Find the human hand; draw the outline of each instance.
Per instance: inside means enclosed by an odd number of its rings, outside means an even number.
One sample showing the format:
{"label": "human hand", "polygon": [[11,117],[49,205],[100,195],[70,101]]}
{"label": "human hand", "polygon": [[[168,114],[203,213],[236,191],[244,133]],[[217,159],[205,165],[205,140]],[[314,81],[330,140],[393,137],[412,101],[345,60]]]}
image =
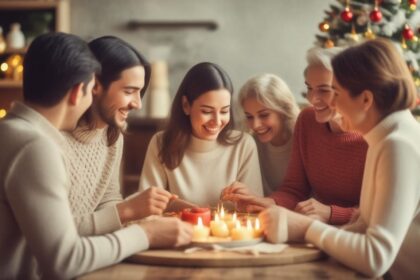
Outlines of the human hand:
{"label": "human hand", "polygon": [[310,199],[303,201],[299,202],[296,206],[294,210],[295,211],[299,213],[321,221],[325,223],[328,223],[330,219],[331,215],[331,207],[327,205],[321,203],[315,199],[314,198],[310,198]]}
{"label": "human hand", "polygon": [[221,199],[234,202],[237,210],[243,212],[259,212],[272,205],[275,205],[275,201],[271,198],[267,197],[261,197],[254,195],[248,187],[244,184],[240,182],[236,181],[229,186],[224,189],[221,194]]}
{"label": "human hand", "polygon": [[249,188],[244,184],[238,181],[236,181],[231,184],[223,189],[221,193],[220,198],[222,200],[231,200],[232,196],[236,194],[249,195],[253,195]]}
{"label": "human hand", "polygon": [[132,195],[122,202],[117,205],[118,210],[121,222],[124,223],[134,220],[141,219],[151,215],[161,215],[166,208],[169,202],[170,201],[177,198],[177,196],[170,193],[162,188],[152,187],[140,193],[136,193]]}
{"label": "human hand", "polygon": [[287,216],[284,207],[274,206],[266,209],[260,213],[258,217],[261,223],[261,226],[268,241],[272,243],[285,243],[288,239]]}
{"label": "human hand", "polygon": [[190,243],[192,239],[193,229],[192,225],[177,218],[170,217],[158,217],[158,218],[148,221],[141,222],[140,225],[145,231],[149,241],[149,248],[164,248],[177,247],[188,244]]}
{"label": "human hand", "polygon": [[282,243],[288,241],[295,241],[300,242],[304,241],[304,239],[306,232],[313,220],[308,217],[294,212],[282,207],[277,206],[273,206],[266,209],[259,214],[259,218],[263,229],[268,241],[272,243]]}

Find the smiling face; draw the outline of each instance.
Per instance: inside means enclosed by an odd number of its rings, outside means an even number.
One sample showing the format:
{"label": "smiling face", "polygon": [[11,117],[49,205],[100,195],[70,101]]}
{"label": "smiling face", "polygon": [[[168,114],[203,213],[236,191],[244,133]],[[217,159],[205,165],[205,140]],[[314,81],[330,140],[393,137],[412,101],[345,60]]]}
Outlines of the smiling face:
{"label": "smiling face", "polygon": [[216,140],[221,131],[230,121],[230,115],[231,95],[228,90],[224,89],[216,90],[209,91],[201,95],[190,104],[185,96],[183,96],[183,109],[185,114],[189,116],[192,128],[192,134],[199,139],[208,140]]}
{"label": "smiling face", "polygon": [[269,142],[274,145],[278,146],[284,144],[284,136],[283,138],[285,128],[280,114],[273,110],[265,106],[261,103],[255,98],[249,98],[244,100],[242,104],[243,108],[246,118],[248,127],[254,132],[260,142],[265,143]]}
{"label": "smiling face", "polygon": [[368,104],[366,102],[366,94],[370,93],[365,92],[355,97],[351,96],[349,91],[341,86],[334,77],[333,82],[334,97],[331,103],[332,107],[336,108],[339,118],[337,122],[340,126],[342,130],[347,131],[355,131],[359,132],[364,133],[367,126],[369,122],[366,121],[367,113],[365,109]]}
{"label": "smiling face", "polygon": [[333,91],[331,87],[333,75],[331,71],[328,70],[322,66],[314,65],[307,68],[305,78],[305,83],[307,87],[307,99],[313,106],[315,113],[316,120],[321,123],[325,123],[329,121],[333,118],[335,114],[335,110],[330,107],[330,104],[333,97]]}
{"label": "smiling face", "polygon": [[107,125],[115,126],[120,128],[125,126],[127,117],[130,110],[141,108],[140,92],[143,88],[145,83],[145,69],[141,66],[136,66],[122,71],[119,79],[111,83],[106,91],[98,84],[96,91],[97,99],[96,108],[100,118],[97,122],[99,123],[98,127],[103,127]]}

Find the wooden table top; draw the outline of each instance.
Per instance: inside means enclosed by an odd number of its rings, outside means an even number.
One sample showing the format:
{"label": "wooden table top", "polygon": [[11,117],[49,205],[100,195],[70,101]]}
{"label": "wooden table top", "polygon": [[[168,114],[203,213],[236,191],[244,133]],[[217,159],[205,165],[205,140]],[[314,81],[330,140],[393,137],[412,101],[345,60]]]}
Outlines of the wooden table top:
{"label": "wooden table top", "polygon": [[[233,252],[194,252],[196,260],[192,259],[193,255],[188,255],[178,250],[153,250],[140,253],[128,259],[131,263],[125,262],[102,269],[85,275],[78,278],[79,280],[114,279],[203,279],[236,279],[240,280],[255,279],[369,279],[355,271],[344,266],[320,253],[317,249],[308,247],[292,245],[282,253],[260,256],[252,256],[236,253],[239,263],[232,261]],[[276,261],[268,261],[268,256],[277,259]],[[220,259],[228,264],[220,266]],[[215,263],[217,267],[213,267]]]}
{"label": "wooden table top", "polygon": [[231,267],[209,268],[174,267],[168,266],[146,265],[127,263],[122,263],[115,265],[90,273],[78,278],[80,280],[92,280],[107,279],[111,280],[124,279],[128,280],[133,279],[139,280],[146,279],[234,279],[242,280],[269,279],[363,279],[369,279],[358,273],[353,270],[347,268],[331,259],[325,259],[319,261],[296,264],[252,267]]}

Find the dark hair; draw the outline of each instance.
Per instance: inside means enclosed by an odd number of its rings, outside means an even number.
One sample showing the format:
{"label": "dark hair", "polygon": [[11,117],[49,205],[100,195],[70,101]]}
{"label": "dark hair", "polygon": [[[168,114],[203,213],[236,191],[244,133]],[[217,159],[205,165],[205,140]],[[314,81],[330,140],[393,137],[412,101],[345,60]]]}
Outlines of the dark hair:
{"label": "dark hair", "polygon": [[89,81],[93,78],[94,73],[100,71],[100,66],[87,45],[83,40],[75,35],[57,32],[39,35],[31,44],[25,56],[24,62],[23,79],[23,96],[25,101],[35,104],[48,107],[53,106],[60,102],[72,87],[80,83],[84,83],[85,87]]}
{"label": "dark hair", "polygon": [[[140,93],[142,98],[149,84],[151,73],[151,68],[149,62],[131,45],[119,38],[112,36],[104,36],[93,40],[88,44],[91,50],[101,65],[102,69],[101,73],[97,75],[97,80],[102,86],[105,91],[108,89],[111,83],[121,78],[121,73],[125,70],[137,66],[142,66],[145,71],[145,83]],[[121,132],[120,128],[112,125],[107,128],[108,145],[111,146],[116,142]],[[92,120],[92,108],[89,108],[80,120],[87,123],[90,128],[94,128],[94,124]]]}
{"label": "dark hair", "polygon": [[[209,91],[223,89],[227,89],[232,96],[233,88],[231,80],[225,71],[219,66],[215,64],[207,62],[203,62],[192,67],[187,73],[180,85],[172,104],[169,121],[160,141],[160,151],[159,155],[160,159],[165,166],[170,169],[175,169],[180,163],[188,146],[192,130],[190,119],[183,111],[182,98],[184,95],[190,104],[203,94]],[[225,145],[234,144],[240,139],[241,135],[235,139],[231,135],[234,123],[233,119],[232,106],[230,108],[230,121],[223,129],[218,136],[217,141]]]}
{"label": "dark hair", "polygon": [[384,116],[396,111],[414,107],[417,94],[416,88],[412,77],[408,67],[402,56],[390,41],[383,39],[377,39],[368,41],[364,43],[347,49],[335,56],[332,61],[334,75],[339,84],[349,91],[350,95],[354,97],[358,96],[365,90],[370,90],[373,94],[375,104],[380,113]]}

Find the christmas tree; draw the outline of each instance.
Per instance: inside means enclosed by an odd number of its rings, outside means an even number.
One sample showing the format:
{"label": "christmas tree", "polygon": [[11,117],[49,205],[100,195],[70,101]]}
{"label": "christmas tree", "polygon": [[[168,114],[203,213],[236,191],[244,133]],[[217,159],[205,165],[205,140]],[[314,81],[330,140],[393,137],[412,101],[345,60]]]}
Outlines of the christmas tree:
{"label": "christmas tree", "polygon": [[[392,40],[402,53],[413,76],[414,81],[417,87],[420,88],[420,42],[418,36],[420,36],[420,5],[417,5],[417,0],[336,0],[338,2],[330,5],[330,10],[325,12],[326,15],[323,21],[319,24],[319,28],[322,33],[316,36],[318,45],[326,48],[336,46],[347,46],[365,40],[373,39],[376,37],[383,37]],[[420,113],[420,109],[417,108],[416,112]]]}

